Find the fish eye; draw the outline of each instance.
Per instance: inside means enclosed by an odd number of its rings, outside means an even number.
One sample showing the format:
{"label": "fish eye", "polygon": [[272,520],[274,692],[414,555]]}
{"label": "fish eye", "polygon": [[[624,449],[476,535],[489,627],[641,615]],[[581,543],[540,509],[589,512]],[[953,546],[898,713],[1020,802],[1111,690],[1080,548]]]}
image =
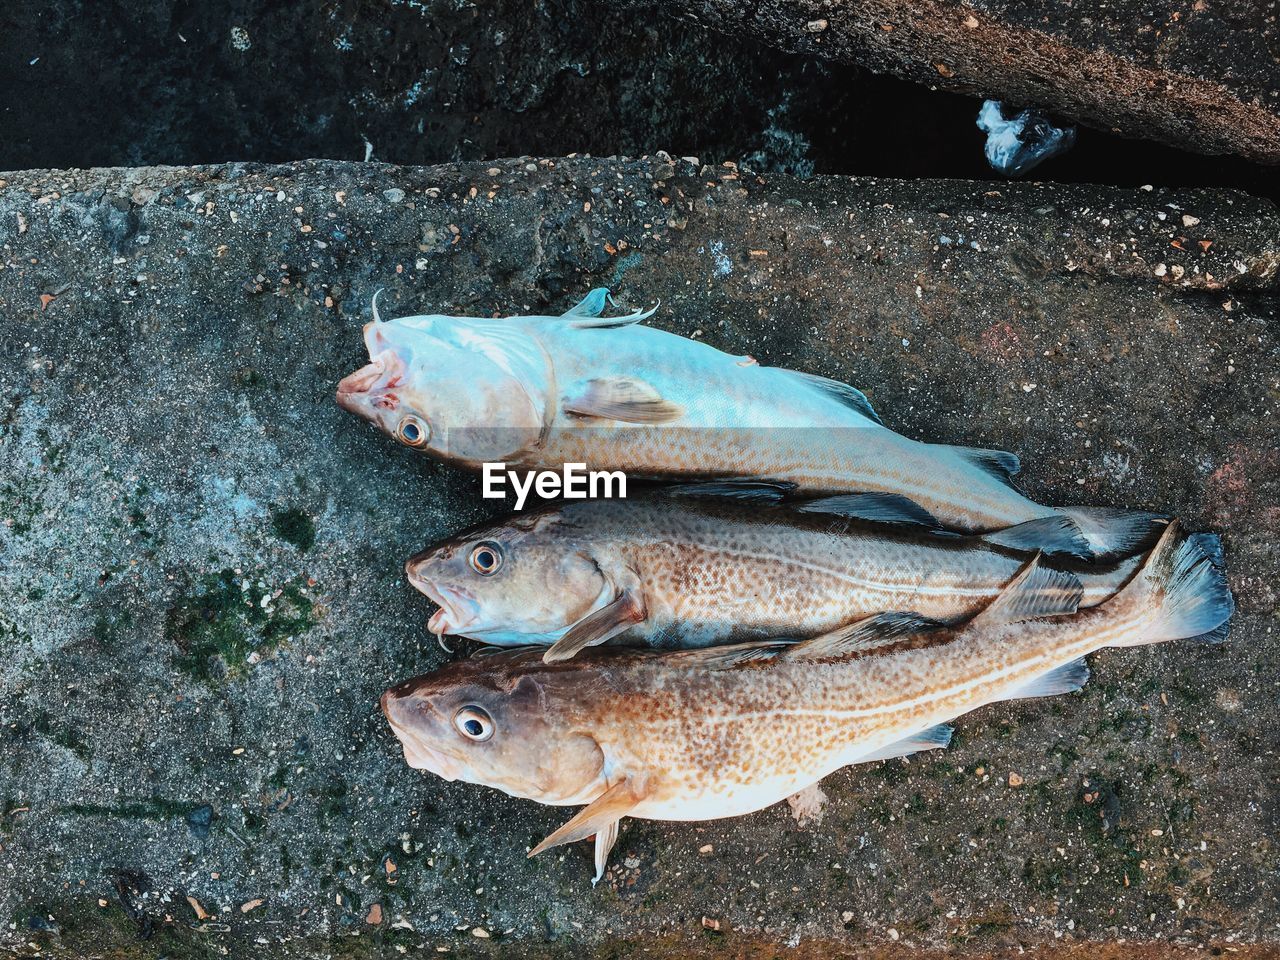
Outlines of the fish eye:
{"label": "fish eye", "polygon": [[501,548],[495,543],[486,541],[478,544],[472,549],[469,559],[470,566],[478,573],[484,576],[491,576],[499,570],[502,564],[502,555]]}
{"label": "fish eye", "polygon": [[419,447],[425,444],[430,438],[430,427],[416,416],[407,415],[398,422],[396,433],[399,439],[404,443],[412,447]]}
{"label": "fish eye", "polygon": [[466,737],[477,742],[483,742],[491,738],[494,732],[494,725],[491,717],[484,709],[475,705],[467,705],[458,710],[454,718],[454,724],[458,731]]}

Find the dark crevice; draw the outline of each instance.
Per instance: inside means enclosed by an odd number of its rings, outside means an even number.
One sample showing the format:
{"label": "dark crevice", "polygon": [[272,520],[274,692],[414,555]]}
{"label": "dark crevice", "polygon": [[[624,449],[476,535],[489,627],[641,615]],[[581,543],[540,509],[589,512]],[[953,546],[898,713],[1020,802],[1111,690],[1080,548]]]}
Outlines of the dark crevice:
{"label": "dark crevice", "polygon": [[[525,155],[640,155],[661,150],[711,161],[734,160],[767,172],[1002,180],[986,164],[975,119],[981,101],[707,31],[655,7],[552,0],[536,3],[502,0],[477,6],[427,0],[418,4],[333,0],[285,4],[254,0],[208,5],[160,0],[98,2],[47,0],[0,10],[0,169],[291,160],[306,157],[362,159],[369,141],[376,159],[408,165]],[[1083,128],[1075,149],[1035,170],[1034,178],[1124,185],[1235,187],[1280,200],[1275,171],[1233,158],[1207,157]]]}

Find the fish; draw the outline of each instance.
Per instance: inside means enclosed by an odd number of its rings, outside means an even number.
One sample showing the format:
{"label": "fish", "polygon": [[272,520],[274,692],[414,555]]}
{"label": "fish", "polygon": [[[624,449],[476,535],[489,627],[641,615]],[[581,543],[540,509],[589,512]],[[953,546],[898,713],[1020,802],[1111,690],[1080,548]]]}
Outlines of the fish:
{"label": "fish", "polygon": [[1128,647],[1194,637],[1220,642],[1235,606],[1222,569],[1216,536],[1183,536],[1172,522],[1137,574],[1114,598],[1094,608],[1078,610],[1081,585],[1073,574],[1048,568],[1036,556],[981,614],[956,628],[908,612],[881,613],[808,641],[765,641],[679,652],[598,647],[570,660],[545,664],[538,649],[509,649],[456,662],[386,690],[380,706],[411,767],[552,806],[585,806],[534,848],[529,855],[594,836],[595,881],[601,879],[623,818],[693,822],[751,814],[809,787],[844,766],[946,747],[955,718],[993,702],[1063,694],[1081,689],[1089,676],[1084,657],[1104,647]]}
{"label": "fish", "polygon": [[1020,460],[1010,452],[918,442],[885,427],[863,392],[839,381],[757,362],[644,324],[654,310],[605,317],[609,291],[600,287],[560,316],[518,316],[496,319],[425,314],[383,321],[377,311],[363,332],[370,363],[339,381],[335,401],[406,446],[473,470],[495,462],[520,470],[559,469],[568,462],[643,479],[765,479],[785,482],[810,493],[883,493],[903,496],[919,506],[937,527],[976,534],[1017,527],[1023,548],[1085,559],[1118,559],[1133,553],[1160,533],[1160,514],[1091,507],[1054,508],[1037,504],[1016,487]]}
{"label": "fish", "polygon": [[[885,610],[912,610],[937,621],[956,622],[980,612],[1017,574],[1028,558],[1003,544],[1018,541],[1017,530],[981,535],[942,535],[917,519],[910,503],[883,494],[798,498],[779,485],[704,483],[656,489],[623,499],[563,501],[537,512],[520,513],[464,531],[411,557],[405,566],[408,582],[440,607],[427,622],[431,633],[460,635],[494,645],[549,644],[546,660],[567,659],[586,647],[608,642],[664,648],[688,648],[789,636],[805,640]],[[1082,606],[1094,606],[1114,594],[1132,575],[1140,561],[1135,557],[1112,565],[1075,565],[1084,588]],[[877,506],[879,520],[864,519]]]}

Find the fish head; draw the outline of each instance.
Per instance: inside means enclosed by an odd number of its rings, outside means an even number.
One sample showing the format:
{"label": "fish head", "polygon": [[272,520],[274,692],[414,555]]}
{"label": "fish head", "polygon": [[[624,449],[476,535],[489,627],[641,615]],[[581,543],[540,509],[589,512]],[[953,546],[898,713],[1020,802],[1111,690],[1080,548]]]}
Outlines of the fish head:
{"label": "fish head", "polygon": [[381,698],[381,707],[404,750],[406,762],[414,768],[427,770],[447,780],[461,780],[499,789],[512,795],[554,804],[582,802],[600,789],[604,774],[604,753],[594,737],[578,723],[583,708],[561,690],[546,689],[557,677],[541,664],[541,651],[520,650],[457,661],[436,672],[404,682],[388,690]]}
{"label": "fish head", "polygon": [[545,428],[547,361],[536,341],[518,324],[503,327],[504,321],[434,315],[370,322],[363,330],[370,363],[339,381],[335,398],[339,406],[363,418],[403,444],[441,458],[476,465],[510,459],[537,442]]}
{"label": "fish head", "polygon": [[406,575],[411,584],[440,607],[427,624],[432,633],[462,635],[502,645],[554,642],[576,623],[611,600],[616,589],[589,545],[573,535],[560,510],[554,509],[535,513],[521,513],[496,523],[475,527],[418,553],[406,562]]}

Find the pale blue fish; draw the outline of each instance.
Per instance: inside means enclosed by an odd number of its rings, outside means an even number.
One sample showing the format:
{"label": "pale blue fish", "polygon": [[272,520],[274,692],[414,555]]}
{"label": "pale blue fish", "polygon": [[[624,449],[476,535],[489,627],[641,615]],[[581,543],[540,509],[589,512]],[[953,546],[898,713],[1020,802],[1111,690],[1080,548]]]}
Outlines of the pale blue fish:
{"label": "pale blue fish", "polygon": [[[1086,507],[1052,508],[1035,503],[1014,486],[1018,457],[1001,451],[916,442],[885,427],[861,391],[832,379],[759,364],[751,357],[728,355],[709,345],[642,324],[653,310],[604,318],[608,292],[600,288],[560,316],[523,316],[495,319],[424,315],[368,323],[363,332],[371,363],[340,382],[336,401],[408,446],[474,469],[489,461],[520,469],[559,469],[568,461],[647,478],[768,478],[814,493],[885,493],[907,498],[939,527],[975,533],[1005,531],[1004,546],[1088,558],[1118,558],[1141,549],[1164,522],[1155,514]],[[886,519],[884,503],[875,503],[876,519]]]}

